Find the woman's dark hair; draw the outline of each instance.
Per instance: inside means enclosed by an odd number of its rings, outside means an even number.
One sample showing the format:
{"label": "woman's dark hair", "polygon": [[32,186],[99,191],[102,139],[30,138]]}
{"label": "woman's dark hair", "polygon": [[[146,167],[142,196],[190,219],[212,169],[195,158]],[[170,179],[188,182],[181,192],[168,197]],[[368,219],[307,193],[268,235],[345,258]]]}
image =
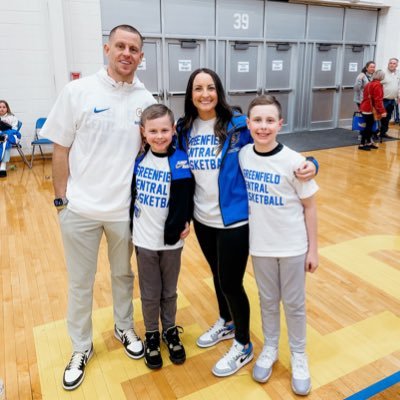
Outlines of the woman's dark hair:
{"label": "woman's dark hair", "polygon": [[368,67],[372,64],[376,64],[375,63],[374,61],[368,61],[364,67],[363,68],[361,72],[365,74],[367,73],[367,71]]}
{"label": "woman's dark hair", "polygon": [[15,115],[11,112],[11,110],[7,101],[3,100],[0,100],[0,104],[1,103],[5,104],[7,110],[7,114]]}
{"label": "woman's dark hair", "polygon": [[218,99],[215,109],[216,113],[216,121],[214,127],[215,136],[219,139],[219,149],[221,149],[227,136],[226,128],[233,115],[233,111],[227,102],[225,92],[221,80],[215,72],[207,68],[199,68],[193,72],[189,78],[186,90],[184,106],[183,127],[184,131],[190,129],[194,121],[198,116],[198,112],[192,101],[193,86],[194,80],[198,74],[203,73],[210,75],[215,85]]}

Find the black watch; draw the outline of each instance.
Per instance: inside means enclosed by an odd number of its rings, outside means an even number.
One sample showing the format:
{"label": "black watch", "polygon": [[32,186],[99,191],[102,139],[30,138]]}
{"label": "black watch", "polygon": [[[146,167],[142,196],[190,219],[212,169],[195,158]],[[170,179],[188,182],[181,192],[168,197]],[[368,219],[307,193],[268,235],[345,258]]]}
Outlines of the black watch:
{"label": "black watch", "polygon": [[62,208],[66,207],[68,203],[68,199],[64,197],[65,198],[58,198],[54,199],[54,204],[56,208]]}

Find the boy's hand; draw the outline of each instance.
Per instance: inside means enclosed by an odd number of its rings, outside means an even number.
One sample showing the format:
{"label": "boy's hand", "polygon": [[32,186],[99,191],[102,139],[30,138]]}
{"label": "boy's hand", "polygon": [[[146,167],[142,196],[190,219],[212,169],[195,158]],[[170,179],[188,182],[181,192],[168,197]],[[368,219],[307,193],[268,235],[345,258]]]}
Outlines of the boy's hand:
{"label": "boy's hand", "polygon": [[185,227],[185,229],[181,232],[180,237],[180,239],[184,239],[189,235],[190,231],[190,226],[188,222],[186,222]]}
{"label": "boy's hand", "polygon": [[307,272],[314,273],[318,267],[318,254],[312,254],[309,252],[306,257],[305,266],[305,272]]}

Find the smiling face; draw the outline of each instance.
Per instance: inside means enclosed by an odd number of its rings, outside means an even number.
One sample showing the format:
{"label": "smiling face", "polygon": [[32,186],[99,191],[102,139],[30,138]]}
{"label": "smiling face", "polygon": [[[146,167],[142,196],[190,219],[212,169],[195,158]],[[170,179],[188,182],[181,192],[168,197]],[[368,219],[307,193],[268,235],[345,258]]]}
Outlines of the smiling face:
{"label": "smiling face", "polygon": [[370,63],[366,69],[368,74],[372,75],[375,72],[376,66],[374,63]]}
{"label": "smiling face", "polygon": [[151,150],[156,153],[167,153],[168,148],[172,141],[173,136],[175,131],[174,126],[171,122],[170,118],[167,114],[163,116],[155,119],[149,119],[145,121],[144,127],[141,127],[141,131],[143,136],[147,142],[150,146]]}
{"label": "smiling face", "polygon": [[247,124],[254,142],[256,151],[263,153],[271,151],[275,148],[277,144],[276,137],[282,126],[284,120],[279,118],[279,112],[276,106],[272,104],[266,105],[257,105],[252,108],[249,117],[247,120]]}
{"label": "smiling face", "polygon": [[134,74],[142,60],[144,54],[142,51],[142,44],[140,36],[138,34],[120,29],[117,29],[110,39],[109,42],[104,45],[104,50],[108,60],[108,66],[107,70],[109,75],[117,82],[125,82],[132,83],[134,76]]}
{"label": "smiling face", "polygon": [[192,101],[198,112],[199,117],[204,120],[208,120],[216,117],[216,111],[215,109],[218,103],[218,96],[215,83],[210,75],[206,73],[202,72],[197,74],[193,82],[192,97]]}

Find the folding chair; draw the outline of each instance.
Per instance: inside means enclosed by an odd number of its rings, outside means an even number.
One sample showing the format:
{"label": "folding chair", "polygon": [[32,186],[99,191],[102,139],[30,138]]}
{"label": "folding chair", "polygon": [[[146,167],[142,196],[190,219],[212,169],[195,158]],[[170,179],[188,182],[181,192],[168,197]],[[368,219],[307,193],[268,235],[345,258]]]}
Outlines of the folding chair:
{"label": "folding chair", "polygon": [[[16,144],[12,144],[12,148],[16,148],[20,155],[24,163],[30,168],[32,168],[31,167],[23,152],[22,147],[20,143],[14,143]],[[22,126],[22,122],[20,121],[18,121],[17,131],[19,132]]]}
{"label": "folding chair", "polygon": [[42,158],[42,159],[46,158],[42,150],[42,146],[47,145],[53,145],[53,143],[51,140],[44,138],[39,138],[39,136],[38,135],[46,120],[46,118],[38,118],[36,122],[35,129],[34,139],[31,143],[32,147],[32,152],[30,162],[30,168],[32,168],[34,156],[34,154],[36,146],[38,146],[39,147]]}

